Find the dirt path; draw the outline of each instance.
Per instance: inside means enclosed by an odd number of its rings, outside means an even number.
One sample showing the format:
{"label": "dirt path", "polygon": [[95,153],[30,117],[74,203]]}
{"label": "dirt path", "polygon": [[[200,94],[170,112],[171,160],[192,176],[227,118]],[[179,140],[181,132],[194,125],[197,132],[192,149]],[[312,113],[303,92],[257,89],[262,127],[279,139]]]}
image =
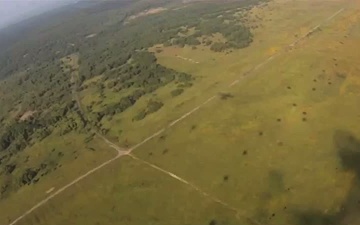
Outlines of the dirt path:
{"label": "dirt path", "polygon": [[194,190],[198,192],[206,198],[210,199],[215,202],[230,210],[235,212],[239,218],[244,219],[252,224],[257,225],[262,225],[261,223],[253,219],[248,217],[240,210],[234,207],[214,196],[204,191],[194,184],[178,176],[173,173],[153,164],[149,162],[139,158],[131,154],[127,154],[132,158],[140,162],[173,178],[184,184],[189,186]]}
{"label": "dirt path", "polygon": [[47,203],[47,202],[61,193],[67,189],[85,178],[102,168],[109,164],[117,159],[123,155],[119,154],[117,156],[109,160],[94,168],[82,175],[77,178],[68,184],[61,188],[57,190],[57,191],[50,195],[46,198],[35,205],[34,206],[19,217],[9,224],[10,225],[14,225],[21,220],[26,216],[33,212],[33,211]]}
{"label": "dirt path", "polygon": [[[210,195],[184,179],[168,171],[148,162],[138,158],[131,154],[131,152],[157,136],[164,132],[166,128],[163,128],[136,145],[131,148],[126,150],[118,146],[97,132],[96,133],[99,137],[103,139],[111,148],[115,149],[118,153],[115,157],[107,161],[85,173],[47,197],[28,210],[8,225],[14,225],[28,215],[37,209],[45,204],[50,200],[61,193],[90,175],[113,162],[123,156],[126,155],[164,173],[177,180],[189,186],[211,200],[220,204],[227,208],[232,210],[236,212],[241,215],[241,212],[235,208],[215,197]],[[342,8],[327,18],[312,29],[305,35],[287,46],[285,46],[285,49],[294,46],[314,31],[334,18],[346,9]],[[187,113],[186,113],[178,119],[170,123],[168,127],[171,127],[183,120],[216,98],[216,95],[214,95]],[[275,58],[281,55],[281,53],[276,53],[260,63],[255,66],[249,71],[241,75],[241,79],[249,75],[270,62]],[[78,104],[80,111],[82,111],[81,107],[81,103],[78,96],[76,89],[75,90],[75,98]],[[230,84],[229,87],[233,86],[240,83],[238,78]],[[251,223],[255,225],[261,225],[258,221],[250,220]],[[247,218],[248,220],[251,218]]]}
{"label": "dirt path", "polygon": [[[84,121],[89,121],[84,110],[83,109],[80,98],[78,93],[79,81],[78,66],[74,66],[69,63],[68,65],[72,67],[73,70],[70,75],[71,76],[70,81],[70,82],[72,85],[72,92],[73,98],[76,102],[76,104],[80,112],[81,116]],[[127,152],[125,149],[120,147],[111,141],[101,134],[96,130],[93,132],[111,147],[117,151],[118,155],[121,155]]]}
{"label": "dirt path", "polygon": [[199,64],[199,62],[189,58],[187,58],[180,56],[176,55],[178,56],[175,56],[183,60],[188,61],[192,63]]}
{"label": "dirt path", "polygon": [[[290,49],[294,47],[301,41],[305,39],[316,30],[330,21],[345,10],[345,8],[341,8],[333,14],[314,27],[304,35],[296,40],[290,44],[284,47],[283,49]],[[242,79],[247,76],[253,73],[259,69],[263,67],[279,56],[284,54],[284,52],[280,52],[280,51],[270,56],[262,62],[258,64],[248,71],[241,75],[240,79]],[[230,85],[229,83],[229,87],[231,87],[239,83],[239,79],[235,79]]]}

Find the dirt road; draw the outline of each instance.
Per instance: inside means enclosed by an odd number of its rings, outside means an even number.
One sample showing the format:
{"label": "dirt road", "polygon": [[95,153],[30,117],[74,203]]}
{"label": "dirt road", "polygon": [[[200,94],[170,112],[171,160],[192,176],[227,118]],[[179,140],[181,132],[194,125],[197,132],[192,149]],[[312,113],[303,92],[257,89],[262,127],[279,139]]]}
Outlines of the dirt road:
{"label": "dirt road", "polygon": [[[95,172],[108,165],[121,157],[127,155],[148,165],[154,168],[163,172],[173,178],[192,187],[194,189],[210,199],[229,208],[238,212],[238,210],[230,206],[226,203],[202,191],[196,186],[190,183],[184,179],[170,172],[136,157],[131,154],[132,150],[133,151],[147,142],[156,137],[165,131],[165,128],[163,128],[136,145],[129,149],[124,149],[112,142],[102,135],[97,132],[95,133],[106,142],[108,146],[116,150],[118,153],[115,157],[107,161],[85,173],[77,178],[73,181],[61,188],[38,203],[24,213],[8,225],[14,225],[28,215],[38,208],[44,205],[50,200],[75,184],[79,182],[85,178],[91,175]],[[324,20],[312,29],[305,35],[292,43],[284,47],[284,49],[294,46],[314,31],[334,18],[346,9],[342,8]],[[178,123],[197,111],[204,106],[215,99],[217,95],[214,95],[179,118],[170,123],[168,127],[171,127]],[[246,73],[241,75],[241,79],[250,74],[253,73],[270,62],[275,58],[281,55],[281,53],[276,53],[265,60],[254,66],[251,70]],[[76,89],[72,92],[76,95],[74,97],[76,101],[81,112],[82,113],[81,103],[78,96]],[[239,84],[239,79],[232,81],[229,87]],[[260,224],[255,221],[251,221],[255,224]]]}

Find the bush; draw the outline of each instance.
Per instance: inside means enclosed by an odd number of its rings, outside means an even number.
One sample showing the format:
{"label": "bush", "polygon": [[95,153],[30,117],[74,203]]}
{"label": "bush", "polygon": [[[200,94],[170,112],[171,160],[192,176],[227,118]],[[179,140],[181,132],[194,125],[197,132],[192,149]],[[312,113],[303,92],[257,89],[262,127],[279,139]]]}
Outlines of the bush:
{"label": "bush", "polygon": [[150,100],[148,103],[146,110],[141,110],[134,118],[133,116],[133,121],[138,121],[143,119],[148,115],[157,111],[163,106],[163,103],[158,101]]}
{"label": "bush", "polygon": [[141,110],[133,119],[134,122],[134,120],[137,121],[144,119],[146,116],[147,115],[145,110]]}
{"label": "bush", "polygon": [[107,88],[111,89],[112,88],[115,86],[116,86],[117,82],[115,81],[109,81],[107,84]]}
{"label": "bush", "polygon": [[217,52],[221,52],[225,50],[226,48],[227,50],[227,45],[224,43],[217,42],[213,44],[212,44],[210,48],[211,50]]}
{"label": "bush", "polygon": [[159,110],[163,105],[163,103],[162,102],[150,100],[147,107],[147,114],[150,114]]}
{"label": "bush", "polygon": [[176,89],[172,91],[171,92],[171,96],[174,97],[179,95],[183,93],[184,89],[179,89],[181,88],[177,89]]}
{"label": "bush", "polygon": [[211,40],[207,40],[205,43],[206,46],[208,46],[212,44],[212,41]]}
{"label": "bush", "polygon": [[219,93],[221,100],[225,100],[229,98],[233,98],[234,96],[230,93]]}
{"label": "bush", "polygon": [[180,82],[184,82],[184,83],[192,80],[192,76],[188,74],[184,73],[181,73],[178,78],[179,83]]}
{"label": "bush", "polygon": [[199,40],[194,37],[187,37],[186,39],[185,37],[184,43],[188,45],[197,45],[201,44]]}
{"label": "bush", "polygon": [[16,164],[8,164],[10,165],[6,165],[5,168],[5,172],[6,174],[10,174],[15,170],[16,166]]}
{"label": "bush", "polygon": [[24,173],[23,173],[21,178],[20,179],[20,184],[22,185],[26,185],[26,184],[28,185],[33,181],[36,176],[38,172],[39,171],[37,171],[33,169],[29,168],[27,169],[26,169]]}

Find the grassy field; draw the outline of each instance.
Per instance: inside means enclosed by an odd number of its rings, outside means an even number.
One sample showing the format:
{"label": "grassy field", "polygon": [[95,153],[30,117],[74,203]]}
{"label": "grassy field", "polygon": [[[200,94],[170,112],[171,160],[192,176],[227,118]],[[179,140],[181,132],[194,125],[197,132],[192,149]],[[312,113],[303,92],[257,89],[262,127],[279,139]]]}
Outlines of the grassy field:
{"label": "grassy field", "polygon": [[[151,96],[146,96],[138,101],[133,107],[121,114],[113,116],[111,120],[103,120],[104,127],[110,129],[109,135],[113,136],[119,140],[122,144],[134,145],[167,125],[171,122],[201,103],[213,95],[227,88],[230,83],[239,78],[245,73],[261,63],[273,54],[284,50],[285,47],[292,43],[336,11],[340,9],[341,5],[339,2],[330,2],[325,5],[317,3],[311,3],[312,7],[308,8],[308,2],[291,1],[293,2],[273,2],[264,8],[253,9],[254,13],[257,13],[262,20],[263,27],[255,31],[254,37],[254,41],[250,47],[229,54],[223,53],[215,53],[210,51],[209,47],[201,46],[194,50],[190,47],[179,48],[175,47],[162,47],[162,53],[155,53],[160,63],[167,67],[180,71],[192,74],[196,79],[193,86],[180,95],[175,97],[170,96],[170,92],[175,89],[175,83],[162,87]],[[154,96],[159,99],[164,103],[164,107],[155,114],[149,116],[143,120],[139,121],[132,121],[133,116],[145,106],[147,101]],[[184,58],[191,59],[200,63],[194,63],[190,61],[179,58],[179,56]],[[82,95],[84,99],[88,99],[86,92]],[[120,93],[116,98],[122,97]],[[302,13],[295,14],[298,10]],[[273,13],[267,13],[270,9]],[[109,99],[115,98],[110,95]]]}
{"label": "grassy field", "polygon": [[[265,7],[253,9],[251,16],[259,16],[263,27],[255,30],[254,42],[250,47],[226,54],[212,52],[206,47],[191,48],[161,47],[162,52],[156,54],[159,61],[164,66],[189,73],[196,77],[194,85],[179,96],[173,97],[169,94],[175,87],[174,83],[159,89],[154,95],[164,102],[164,108],[140,121],[132,121],[134,114],[141,110],[152,96],[143,97],[130,109],[106,122],[104,126],[110,129],[109,135],[116,138],[123,144],[133,145],[166,126],[165,132],[134,151],[134,155],[178,175],[200,189],[184,184],[162,172],[129,157],[124,157],[84,180],[38,209],[18,224],[203,224],[250,224],[256,220],[258,224],[277,225],[281,224],[301,225],[358,224],[359,218],[356,214],[360,192],[358,186],[360,170],[356,163],[359,158],[360,116],[359,112],[360,82],[358,62],[360,55],[353,47],[359,45],[360,31],[360,7],[356,2],[326,1],[273,1]],[[85,167],[79,168],[75,161],[54,172],[59,179],[44,180],[0,203],[0,224],[6,224],[45,196],[47,190],[77,176],[82,171],[111,156],[106,146],[96,142],[104,155],[103,159],[91,152],[86,152]],[[348,6],[344,12],[290,49],[285,48],[344,6]],[[184,120],[172,127],[167,127],[169,123],[200,104],[214,94],[218,97]],[[275,53],[281,53],[267,64],[244,78],[243,74]],[[85,89],[81,94],[83,103],[90,102],[89,90]],[[87,147],[80,142],[76,148],[84,152]],[[228,206],[217,203],[212,196],[225,202]],[[23,199],[28,199],[22,206],[14,205]],[[237,78],[240,82],[229,88],[229,86]],[[182,58],[193,59],[198,64]],[[201,191],[210,194],[205,197]],[[59,175],[66,175],[66,179]]]}
{"label": "grassy field", "polygon": [[[218,99],[211,102],[204,109],[167,131],[163,138],[154,139],[134,152],[140,157],[169,170],[197,185],[228,203],[247,212],[249,217],[257,218],[265,224],[325,224],[321,217],[328,218],[337,217],[347,205],[348,197],[357,181],[342,154],[343,150],[358,150],[359,144],[356,138],[360,136],[358,124],[360,120],[358,100],[359,96],[359,68],[355,62],[360,56],[358,52],[351,50],[359,36],[355,34],[359,28],[359,13],[355,10],[348,10],[335,21],[323,27],[320,32],[302,43],[298,47],[279,57],[257,72],[258,76],[250,77],[246,82],[239,84],[228,90],[230,97],[224,100]],[[307,211],[313,213],[314,218],[305,219]]]}
{"label": "grassy field", "polygon": [[[236,224],[244,222],[240,219],[236,219],[234,212],[225,208],[220,205],[208,200],[186,186],[181,184],[169,177],[164,176],[153,169],[131,159],[126,157],[122,159],[120,163],[111,165],[99,173],[79,184],[61,196],[54,199],[45,207],[36,212],[32,215],[18,224],[47,224],[51,223],[64,224],[166,224],[209,224],[212,220],[217,221],[216,224]],[[97,215],[95,218],[88,215]],[[65,211],[63,207],[67,208]]]}
{"label": "grassy field", "polygon": [[[55,134],[44,140],[26,149],[24,153],[14,159],[14,163],[19,165],[13,173],[19,173],[27,168],[36,167],[43,163],[47,164],[46,174],[49,174],[43,177],[41,172],[36,177],[40,180],[34,185],[29,185],[21,188],[21,190],[12,194],[0,202],[0,207],[2,211],[0,218],[0,224],[6,224],[10,218],[14,219],[14,215],[19,215],[27,210],[53,192],[67,184],[85,172],[100,164],[106,160],[114,157],[116,152],[100,139],[95,137],[94,139],[89,141],[89,135],[83,134],[78,134],[70,133],[69,135],[59,136]],[[6,183],[6,177],[0,181]],[[11,182],[18,182],[17,179]]]}
{"label": "grassy field", "polygon": [[[51,135],[42,140],[32,140],[32,144],[28,147],[20,154],[15,155],[7,164],[16,166],[12,174],[0,173],[0,186],[5,185],[10,186],[13,191],[0,201],[0,207],[2,211],[0,218],[1,224],[4,224],[12,219],[12,215],[18,215],[24,212],[40,201],[86,172],[107,160],[113,158],[117,152],[110,148],[104,141],[89,130],[85,130],[68,133],[64,132],[68,127],[69,123],[61,123]],[[78,78],[78,66],[77,62],[78,58],[75,54],[62,59],[65,71],[74,71],[68,74],[69,83],[75,83]],[[37,172],[33,182],[20,188],[20,180],[15,178],[24,177],[24,171],[31,169]],[[68,121],[73,122],[79,119],[74,111],[71,117],[69,114]],[[48,113],[52,113],[50,109]]]}

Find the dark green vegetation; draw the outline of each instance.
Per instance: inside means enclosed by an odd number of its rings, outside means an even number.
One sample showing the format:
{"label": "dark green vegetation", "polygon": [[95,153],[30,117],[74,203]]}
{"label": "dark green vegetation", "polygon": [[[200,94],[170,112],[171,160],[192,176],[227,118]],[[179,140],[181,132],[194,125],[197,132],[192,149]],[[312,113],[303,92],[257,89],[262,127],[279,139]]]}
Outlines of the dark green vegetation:
{"label": "dark green vegetation", "polygon": [[[187,10],[187,14],[183,15],[184,20],[179,21],[174,27],[185,26],[185,28],[176,30],[185,36],[183,37],[177,37],[172,39],[166,43],[167,45],[174,44],[182,47],[185,45],[191,45],[195,46],[200,44],[200,42],[197,38],[204,36],[210,36],[216,33],[220,33],[226,38],[227,42],[219,42],[213,43],[205,38],[201,41],[207,45],[211,45],[211,50],[216,51],[223,51],[230,48],[243,48],[248,46],[252,41],[252,35],[249,28],[240,24],[238,24],[234,17],[223,17],[222,15],[225,10],[229,13],[237,11],[238,4],[234,4],[231,9],[227,3],[225,6],[218,6],[216,10],[205,16],[199,22],[198,15],[208,11],[208,8],[200,4],[198,7]],[[194,30],[193,34],[187,35],[189,28],[193,28]],[[180,18],[175,15],[174,20]],[[243,4],[248,4],[245,0]]]}
{"label": "dark green vegetation", "polygon": [[141,120],[145,118],[146,116],[159,110],[163,105],[163,103],[156,101],[150,100],[147,105],[147,108],[143,110],[142,110],[132,119],[137,120]]}
{"label": "dark green vegetation", "polygon": [[[233,18],[220,17],[224,11],[234,12],[243,6],[245,12],[260,1],[252,0],[226,3],[192,3],[186,7],[171,0],[155,1],[138,1],[107,2],[100,4],[81,2],[74,7],[61,9],[28,21],[13,28],[8,28],[2,31],[0,61],[0,177],[7,177],[0,185],[1,190],[0,199],[26,185],[33,184],[56,168],[65,153],[57,152],[51,162],[54,166],[50,170],[46,159],[28,167],[26,159],[20,168],[17,164],[22,152],[39,142],[46,141],[48,137],[60,137],[70,134],[88,135],[82,140],[87,143],[93,140],[94,131],[99,130],[105,135],[108,131],[102,127],[102,120],[123,112],[134,105],[142,97],[153,93],[161,87],[171,83],[177,86],[170,94],[173,98],[181,94],[193,85],[194,79],[192,75],[176,71],[158,64],[154,53],[148,52],[148,48],[156,44],[184,46],[189,45],[195,46],[206,43],[214,51],[221,51],[232,48],[236,49],[246,47],[253,41],[250,29]],[[78,105],[75,92],[95,87],[100,95],[100,101],[94,101],[85,107],[85,111]],[[133,121],[139,121],[162,108],[164,104],[158,99],[149,99],[146,107],[142,109],[133,117]],[[134,16],[148,9],[159,6],[169,7],[166,11],[146,16]],[[122,98],[112,103],[105,102],[105,89]],[[219,33],[225,38],[223,42],[210,43],[209,37]],[[85,83],[90,78],[102,76],[98,82]],[[70,59],[76,53],[78,60]],[[24,36],[18,34],[25,30]]]}

